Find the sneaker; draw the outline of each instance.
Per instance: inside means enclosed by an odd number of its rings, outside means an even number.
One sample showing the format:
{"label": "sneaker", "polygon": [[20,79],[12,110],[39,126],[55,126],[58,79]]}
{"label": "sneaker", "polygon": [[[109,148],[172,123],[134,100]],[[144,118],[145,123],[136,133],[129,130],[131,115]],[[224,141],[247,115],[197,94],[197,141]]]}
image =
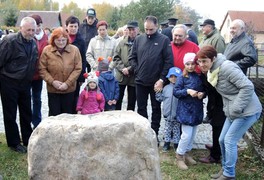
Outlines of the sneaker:
{"label": "sneaker", "polygon": [[175,153],[177,149],[178,148],[178,144],[176,143],[174,143],[173,146]]}
{"label": "sneaker", "polygon": [[170,148],[170,142],[165,142],[162,150],[164,152],[168,152]]}
{"label": "sneaker", "polygon": [[199,161],[203,163],[220,163],[220,160],[217,160],[212,157],[209,155],[208,157],[200,158]]}
{"label": "sneaker", "polygon": [[10,149],[19,153],[27,153],[27,148],[20,144],[19,144],[15,146],[11,146]]}

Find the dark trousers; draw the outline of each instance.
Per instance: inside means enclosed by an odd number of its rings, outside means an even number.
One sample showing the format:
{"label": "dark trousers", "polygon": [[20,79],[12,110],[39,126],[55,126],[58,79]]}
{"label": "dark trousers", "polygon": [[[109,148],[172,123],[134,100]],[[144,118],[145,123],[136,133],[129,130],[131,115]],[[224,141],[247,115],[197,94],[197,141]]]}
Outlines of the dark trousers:
{"label": "dark trousers", "polygon": [[82,86],[78,85],[81,83],[77,81],[76,90],[75,88],[74,95],[74,100],[72,101],[74,101],[72,109],[73,114],[76,114],[77,113],[76,108],[79,96],[80,91],[80,87]]}
{"label": "dark trousers", "polygon": [[42,118],[41,109],[42,104],[41,99],[41,95],[43,84],[43,80],[33,80],[31,86],[31,95],[33,104],[32,107],[32,115],[33,115],[32,119],[32,123],[34,127],[35,129],[41,121]]}
{"label": "dark trousers", "polygon": [[61,94],[57,93],[48,93],[48,100],[49,112],[49,116],[55,116],[64,113],[73,114],[72,110],[74,97],[74,92],[72,92],[70,93]]}
{"label": "dark trousers", "polygon": [[18,106],[19,112],[20,126],[23,144],[27,147],[29,138],[32,132],[31,123],[32,119],[31,102],[31,98],[30,89],[31,85],[30,82],[23,82],[5,77],[0,77],[1,87],[0,89],[2,104],[4,120],[5,132],[8,147],[9,146],[14,147],[21,143],[20,135],[17,122],[16,123],[17,110]]}
{"label": "dark trousers", "polygon": [[120,85],[119,86],[119,100],[117,102],[116,106],[116,110],[121,110],[122,108],[122,103],[126,87],[127,87],[127,110],[131,110],[133,111],[135,110],[136,96],[136,91],[134,86]]}
{"label": "dark trousers", "polygon": [[212,126],[212,136],[213,144],[210,154],[211,158],[212,157],[216,160],[220,160],[221,156],[221,150],[219,142],[219,139],[222,129],[223,126]]}
{"label": "dark trousers", "polygon": [[150,96],[152,111],[151,123],[151,127],[155,132],[157,136],[158,134],[160,125],[161,117],[161,103],[156,100],[155,95],[154,86],[145,86],[137,84],[136,85],[136,96],[138,109],[138,113],[144,117],[148,119],[147,106],[149,94]]}

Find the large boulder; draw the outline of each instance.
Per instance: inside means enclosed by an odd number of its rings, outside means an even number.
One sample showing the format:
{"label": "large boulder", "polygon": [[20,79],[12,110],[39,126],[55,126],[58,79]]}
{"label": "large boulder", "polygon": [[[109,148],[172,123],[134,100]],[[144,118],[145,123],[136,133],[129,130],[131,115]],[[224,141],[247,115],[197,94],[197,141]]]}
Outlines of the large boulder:
{"label": "large boulder", "polygon": [[155,132],[151,128],[148,120],[134,112],[130,111],[110,111],[91,115],[74,115],[64,114],[44,119],[33,132],[30,138],[28,148],[28,168],[29,178],[33,180],[68,180],[83,180],[87,179],[100,180],[157,180],[161,179],[160,164]]}

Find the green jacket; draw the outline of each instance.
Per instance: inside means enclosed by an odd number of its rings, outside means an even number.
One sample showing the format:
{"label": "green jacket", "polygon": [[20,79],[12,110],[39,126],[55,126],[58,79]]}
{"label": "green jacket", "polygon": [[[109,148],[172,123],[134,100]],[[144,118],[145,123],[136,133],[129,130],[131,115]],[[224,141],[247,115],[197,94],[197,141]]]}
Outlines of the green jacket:
{"label": "green jacket", "polygon": [[[127,37],[120,41],[115,50],[114,58],[113,62],[114,60],[116,70],[115,77],[118,81],[120,85],[125,85],[134,86],[135,84],[135,78],[134,71],[129,63],[128,58],[129,53],[133,44],[134,43],[132,43],[128,41],[128,37]],[[129,72],[129,74],[128,76],[123,74],[122,71],[123,68],[128,68]]]}
{"label": "green jacket", "polygon": [[225,41],[223,37],[221,35],[217,29],[215,29],[207,35],[204,36],[202,40],[199,44],[199,47],[202,48],[202,47],[207,45],[211,45],[216,49],[217,53],[222,53],[223,55],[225,48]]}

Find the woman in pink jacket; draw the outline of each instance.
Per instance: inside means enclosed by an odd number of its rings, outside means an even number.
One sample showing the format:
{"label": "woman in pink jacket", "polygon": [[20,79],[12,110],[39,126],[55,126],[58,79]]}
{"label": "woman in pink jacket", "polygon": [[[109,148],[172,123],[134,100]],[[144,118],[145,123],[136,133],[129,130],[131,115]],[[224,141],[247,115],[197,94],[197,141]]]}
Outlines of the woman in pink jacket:
{"label": "woman in pink jacket", "polygon": [[[100,90],[98,86],[98,78],[95,73],[90,72],[88,77],[87,80],[87,84],[83,91],[81,93],[78,100],[76,109],[78,114],[92,114],[100,112],[104,110],[105,102],[105,100],[104,96]],[[87,76],[88,75],[87,73],[83,76]]]}

